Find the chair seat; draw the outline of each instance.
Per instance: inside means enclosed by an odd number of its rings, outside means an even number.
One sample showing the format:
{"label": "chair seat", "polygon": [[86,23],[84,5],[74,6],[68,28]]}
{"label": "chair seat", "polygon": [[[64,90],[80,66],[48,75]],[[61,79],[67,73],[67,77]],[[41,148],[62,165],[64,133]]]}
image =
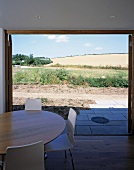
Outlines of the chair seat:
{"label": "chair seat", "polygon": [[73,146],[70,142],[67,134],[62,134],[55,139],[47,144],[45,144],[44,149],[46,152],[51,151],[61,151],[59,150],[63,151],[61,150],[67,150],[73,148]]}

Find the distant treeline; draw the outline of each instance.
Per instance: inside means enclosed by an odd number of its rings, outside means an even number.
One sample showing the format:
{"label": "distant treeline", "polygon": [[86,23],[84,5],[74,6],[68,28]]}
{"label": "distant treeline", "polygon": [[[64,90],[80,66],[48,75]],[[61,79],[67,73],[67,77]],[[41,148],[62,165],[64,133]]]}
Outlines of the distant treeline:
{"label": "distant treeline", "polygon": [[102,53],[100,54],[92,53],[90,54],[84,54],[76,55],[78,54],[74,55],[66,56],[58,57],[58,56],[55,58],[62,58],[71,57],[80,56],[93,55],[106,55],[119,54],[129,54],[127,53]]}
{"label": "distant treeline", "polygon": [[16,54],[12,56],[12,65],[16,65],[27,66],[33,65],[31,66],[39,66],[48,64],[52,63],[52,60],[50,58],[44,57],[33,57],[33,54],[30,54],[29,56],[22,54]]}

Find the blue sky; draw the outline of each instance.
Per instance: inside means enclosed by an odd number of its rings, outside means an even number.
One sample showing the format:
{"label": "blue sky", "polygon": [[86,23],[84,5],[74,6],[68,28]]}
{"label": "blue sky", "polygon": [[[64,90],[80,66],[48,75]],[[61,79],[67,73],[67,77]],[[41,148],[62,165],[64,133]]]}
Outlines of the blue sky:
{"label": "blue sky", "polygon": [[93,54],[114,53],[128,53],[128,35],[102,35],[104,34],[98,35],[91,35],[87,34],[81,35],[75,35],[65,34],[67,35],[55,34],[57,35],[52,34],[50,35],[47,34],[43,35],[12,35],[13,45],[13,55],[16,54],[24,54],[29,56],[31,53],[35,57],[43,56],[46,57],[52,58],[57,57],[61,57],[78,55]]}

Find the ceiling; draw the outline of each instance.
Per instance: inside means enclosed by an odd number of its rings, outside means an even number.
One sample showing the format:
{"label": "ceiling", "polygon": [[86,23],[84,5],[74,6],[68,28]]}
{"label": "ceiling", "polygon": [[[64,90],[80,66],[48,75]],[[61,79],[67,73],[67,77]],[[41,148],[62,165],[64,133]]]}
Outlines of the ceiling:
{"label": "ceiling", "polygon": [[8,30],[134,30],[134,0],[0,0],[0,28]]}

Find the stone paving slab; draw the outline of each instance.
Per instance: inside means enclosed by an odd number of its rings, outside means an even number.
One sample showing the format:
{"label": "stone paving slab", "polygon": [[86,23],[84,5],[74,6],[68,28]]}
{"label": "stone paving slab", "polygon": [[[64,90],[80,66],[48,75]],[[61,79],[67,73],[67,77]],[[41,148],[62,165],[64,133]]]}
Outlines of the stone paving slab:
{"label": "stone paving slab", "polygon": [[[76,135],[99,135],[97,134],[103,135],[114,134],[112,135],[119,134],[128,134],[128,111],[127,104],[128,104],[126,100],[109,100],[111,101],[103,100],[95,100],[96,104],[90,104],[90,106],[88,110],[80,110],[80,114],[77,116],[75,132]],[[107,123],[101,123],[103,122],[97,123],[93,122],[92,119],[94,117],[99,117],[106,118],[110,121]]]}
{"label": "stone paving slab", "polygon": [[87,114],[94,113],[94,110],[93,109],[89,109],[87,110],[80,110],[80,114],[82,115],[83,114]]}
{"label": "stone paving slab", "polygon": [[105,115],[105,119],[106,118],[110,120],[119,120],[117,121],[123,120],[127,120],[126,117],[125,118],[122,114],[119,114],[115,115]]}
{"label": "stone paving slab", "polygon": [[116,107],[114,108],[125,108],[127,107],[121,104],[120,105],[118,104],[114,106]]}
{"label": "stone paving slab", "polygon": [[103,126],[125,126],[125,123],[123,123],[128,121],[126,121],[122,122],[124,121],[112,120],[110,121],[106,124]]}
{"label": "stone paving slab", "polygon": [[78,134],[81,135],[91,135],[91,131],[89,126],[76,126],[76,130],[77,136]]}
{"label": "stone paving slab", "polygon": [[110,112],[111,110],[116,111],[128,111],[128,108],[120,108],[114,107],[116,108],[109,108]]}
{"label": "stone paving slab", "polygon": [[113,100],[95,100],[96,104],[99,105],[97,104],[109,105],[113,105],[117,104],[117,102]]}
{"label": "stone paving slab", "polygon": [[[88,121],[78,121],[80,120],[76,121],[76,126],[92,126],[90,125],[98,126],[98,124],[99,123],[96,123],[90,120]],[[99,124],[99,125],[103,125],[104,124]],[[122,124],[124,125],[123,122]]]}
{"label": "stone paving slab", "polygon": [[127,110],[125,109],[126,110],[122,109],[123,110],[117,109],[112,109],[110,110],[112,114],[126,114],[127,116],[128,112],[128,108]]}
{"label": "stone paving slab", "polygon": [[127,127],[125,126],[90,126],[92,133],[93,134],[114,134],[112,135],[117,134],[127,134],[128,132],[127,131]]}
{"label": "stone paving slab", "polygon": [[89,120],[87,115],[79,115],[78,117],[77,115],[77,120]]}
{"label": "stone paving slab", "polygon": [[123,124],[128,127],[128,121],[122,121]]}
{"label": "stone paving slab", "polygon": [[110,110],[106,110],[102,109],[104,110],[99,109],[97,110],[98,109],[94,110],[95,114],[100,114],[104,115],[102,114],[112,115],[112,112]]}
{"label": "stone paving slab", "polygon": [[118,104],[124,105],[124,106],[128,107],[128,100],[116,100],[115,102]]}
{"label": "stone paving slab", "polygon": [[99,104],[90,104],[90,108],[105,108],[103,109],[107,108],[111,108],[109,107],[114,108],[115,108],[115,105],[111,105]]}

